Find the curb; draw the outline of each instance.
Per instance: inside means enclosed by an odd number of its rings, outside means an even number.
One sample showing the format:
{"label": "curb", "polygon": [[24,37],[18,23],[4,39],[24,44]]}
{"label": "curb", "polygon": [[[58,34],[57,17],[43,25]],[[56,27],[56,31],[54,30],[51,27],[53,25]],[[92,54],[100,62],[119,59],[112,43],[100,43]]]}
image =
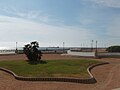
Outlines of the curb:
{"label": "curb", "polygon": [[93,75],[91,73],[91,69],[97,66],[103,65],[106,64],[110,64],[107,62],[103,62],[105,63],[96,64],[91,66],[90,65],[87,69],[88,74],[89,72],[90,78],[83,79],[79,78],[64,77],[25,77],[16,75],[15,73],[7,69],[0,67],[0,70],[4,71],[14,76],[16,78],[14,79],[25,81],[51,81],[62,82],[66,82],[79,83],[88,84],[92,84],[97,82]]}

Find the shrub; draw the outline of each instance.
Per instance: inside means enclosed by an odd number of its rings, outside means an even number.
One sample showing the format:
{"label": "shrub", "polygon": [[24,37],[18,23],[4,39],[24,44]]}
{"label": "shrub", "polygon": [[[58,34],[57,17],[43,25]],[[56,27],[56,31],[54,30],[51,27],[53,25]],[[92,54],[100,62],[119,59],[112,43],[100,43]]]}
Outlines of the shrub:
{"label": "shrub", "polygon": [[35,42],[31,42],[30,44],[25,45],[24,50],[24,52],[29,60],[30,61],[36,61],[41,60],[41,58],[42,54],[40,50],[38,50],[39,46],[38,42],[37,41],[33,41]]}
{"label": "shrub", "polygon": [[111,46],[107,48],[106,51],[111,52],[120,52],[120,46]]}

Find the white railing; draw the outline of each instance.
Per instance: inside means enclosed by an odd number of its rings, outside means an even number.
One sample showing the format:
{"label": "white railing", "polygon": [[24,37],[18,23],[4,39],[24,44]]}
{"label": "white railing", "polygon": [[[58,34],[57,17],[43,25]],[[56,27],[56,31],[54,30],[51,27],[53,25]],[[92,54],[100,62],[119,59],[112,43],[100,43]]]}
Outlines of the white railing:
{"label": "white railing", "polygon": [[15,50],[0,50],[0,54],[15,54]]}

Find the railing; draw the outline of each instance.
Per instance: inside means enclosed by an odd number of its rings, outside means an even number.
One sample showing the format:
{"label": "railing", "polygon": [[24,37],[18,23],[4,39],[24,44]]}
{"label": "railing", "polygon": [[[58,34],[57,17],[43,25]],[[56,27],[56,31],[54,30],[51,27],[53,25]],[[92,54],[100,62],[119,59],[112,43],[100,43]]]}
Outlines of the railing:
{"label": "railing", "polygon": [[15,50],[0,50],[0,54],[15,54]]}

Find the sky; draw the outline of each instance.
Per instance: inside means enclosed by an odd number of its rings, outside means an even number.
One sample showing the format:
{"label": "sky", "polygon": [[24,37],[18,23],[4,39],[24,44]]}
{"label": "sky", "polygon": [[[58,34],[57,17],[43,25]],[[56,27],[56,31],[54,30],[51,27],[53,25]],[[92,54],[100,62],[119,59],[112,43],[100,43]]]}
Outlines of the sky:
{"label": "sky", "polygon": [[54,46],[63,46],[63,41],[65,45],[65,46],[72,47],[70,46],[85,47],[90,47],[91,45],[91,41],[94,40],[94,47],[97,39],[98,43],[98,47],[105,47],[113,45],[120,45],[120,0],[0,0],[0,47],[15,47],[16,42],[18,42],[18,46],[24,46],[24,45],[33,41],[38,41],[40,45],[40,46],[44,47],[49,46],[53,47]]}

